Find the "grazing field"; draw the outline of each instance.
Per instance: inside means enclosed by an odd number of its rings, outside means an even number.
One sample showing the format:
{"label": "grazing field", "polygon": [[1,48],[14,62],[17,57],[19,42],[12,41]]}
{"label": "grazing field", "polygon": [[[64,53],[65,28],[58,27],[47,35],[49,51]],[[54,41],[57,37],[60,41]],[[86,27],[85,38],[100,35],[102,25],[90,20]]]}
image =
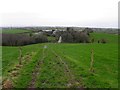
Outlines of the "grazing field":
{"label": "grazing field", "polygon": [[1,31],[3,32],[1,33],[8,34],[12,34],[23,33],[32,32],[30,30],[18,29],[6,29]]}
{"label": "grazing field", "polygon": [[94,38],[95,39],[95,43],[96,42],[101,39],[105,39],[107,42],[108,43],[116,43],[117,45],[118,41],[118,35],[113,34],[101,33],[91,33],[91,38]]}
{"label": "grazing field", "polygon": [[[117,39],[118,41],[117,35],[102,34],[92,33],[90,37],[95,38],[96,42],[94,43],[73,43],[71,44],[67,43],[63,43],[59,44],[55,43],[34,44],[32,45],[22,46],[22,64],[19,68],[17,65],[18,65],[19,55],[19,48],[17,47],[2,46],[2,54],[3,76],[3,82],[9,79],[12,83],[15,88],[34,88],[32,87],[41,88],[62,88],[79,87],[100,88],[118,88],[118,48]],[[93,48],[94,58],[93,56],[94,61],[93,68],[94,68],[94,72],[89,72],[91,60],[91,51]],[[109,41],[106,44],[96,43],[98,39],[104,38],[103,37],[107,39]]]}

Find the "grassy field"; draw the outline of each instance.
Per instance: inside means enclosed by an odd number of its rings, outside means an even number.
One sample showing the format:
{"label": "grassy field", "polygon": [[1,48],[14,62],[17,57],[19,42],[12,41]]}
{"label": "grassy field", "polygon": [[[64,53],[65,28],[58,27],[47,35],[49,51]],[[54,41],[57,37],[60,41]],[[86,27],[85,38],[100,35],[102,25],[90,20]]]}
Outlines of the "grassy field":
{"label": "grassy field", "polygon": [[113,34],[101,33],[92,33],[90,34],[92,39],[93,37],[95,39],[95,43],[96,42],[101,39],[105,39],[107,42],[108,43],[116,43],[117,45],[118,41],[118,35]]}
{"label": "grassy field", "polygon": [[[90,35],[92,36],[90,37],[95,38],[96,42],[94,43],[82,44],[77,44],[73,43],[73,44],[66,43],[58,44],[52,43],[36,44],[24,46],[22,46],[22,65],[20,69],[16,68],[16,65],[18,65],[19,50],[18,47],[9,47],[3,46],[2,49],[2,54],[3,76],[3,80],[5,80],[9,78],[12,82],[14,86],[14,87],[19,88],[38,87],[36,88],[60,88],[79,87],[100,88],[117,88],[118,86],[118,52],[117,35],[105,34],[99,33],[101,34],[95,33],[94,33]],[[92,74],[89,70],[90,68],[91,56],[91,52],[92,48],[94,51],[94,62],[93,69],[94,67],[94,71]],[[98,39],[102,39],[100,38],[106,38],[109,42],[105,44],[100,44],[96,43]],[[16,71],[16,76],[12,73]]]}
{"label": "grassy field", "polygon": [[32,32],[30,30],[18,29],[4,29],[6,30],[2,30],[2,33],[8,34],[6,33],[11,34],[21,33]]}

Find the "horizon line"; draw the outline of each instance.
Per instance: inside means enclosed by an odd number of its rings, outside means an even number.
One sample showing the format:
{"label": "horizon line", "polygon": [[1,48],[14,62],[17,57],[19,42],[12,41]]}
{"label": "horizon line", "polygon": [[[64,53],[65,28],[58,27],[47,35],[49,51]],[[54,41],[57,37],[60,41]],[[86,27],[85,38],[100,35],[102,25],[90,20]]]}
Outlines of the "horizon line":
{"label": "horizon line", "polygon": [[50,25],[52,26],[46,25],[42,25],[40,26],[41,25],[37,26],[33,25],[35,26],[31,26],[27,25],[29,26],[0,26],[0,28],[7,28],[5,27],[9,28],[7,27],[12,28],[22,27],[20,28],[25,27],[73,27],[86,28],[107,28],[105,29],[109,28],[120,29],[120,27],[97,27],[85,26],[68,26],[70,25],[66,26],[62,25],[63,26],[56,26]]}

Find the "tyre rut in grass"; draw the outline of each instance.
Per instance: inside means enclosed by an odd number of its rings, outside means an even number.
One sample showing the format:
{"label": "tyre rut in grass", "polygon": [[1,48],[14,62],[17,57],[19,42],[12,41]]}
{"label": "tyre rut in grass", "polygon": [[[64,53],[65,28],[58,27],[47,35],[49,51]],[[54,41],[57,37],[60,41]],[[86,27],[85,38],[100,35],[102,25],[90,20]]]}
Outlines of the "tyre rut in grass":
{"label": "tyre rut in grass", "polygon": [[43,61],[45,57],[44,52],[45,54],[44,50],[45,50],[43,47],[43,55],[42,59],[38,60],[37,65],[36,63],[35,68],[33,72],[32,73],[32,79],[28,87],[29,88],[35,88],[35,84],[37,79],[37,77],[40,73],[41,66],[43,63]]}
{"label": "tyre rut in grass", "polygon": [[57,57],[56,59],[56,56],[51,52],[50,47],[45,54],[47,56],[44,61],[44,65],[42,65],[42,68],[41,73],[38,79],[37,78],[37,82],[36,85],[37,83],[36,87],[41,88],[49,88],[47,87],[52,88],[56,88],[65,87],[66,85],[67,84],[63,82],[66,82],[67,77],[65,75],[64,77],[64,72],[62,72],[64,68],[61,64],[61,67],[59,63],[58,65],[59,61]]}
{"label": "tyre rut in grass", "polygon": [[67,77],[68,77],[69,81],[67,85],[67,87],[77,87],[75,86],[80,87],[81,87],[80,82],[79,80],[75,80],[74,76],[70,70],[68,66],[58,54],[53,50],[52,49],[52,53],[58,58],[59,62],[64,68],[64,72]]}

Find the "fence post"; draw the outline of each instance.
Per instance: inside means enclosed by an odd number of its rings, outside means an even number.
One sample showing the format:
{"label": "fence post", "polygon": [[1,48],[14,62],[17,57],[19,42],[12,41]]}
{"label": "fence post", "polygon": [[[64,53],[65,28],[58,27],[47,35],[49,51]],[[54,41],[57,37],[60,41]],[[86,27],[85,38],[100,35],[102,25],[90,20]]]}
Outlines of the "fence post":
{"label": "fence post", "polygon": [[90,72],[94,72],[93,66],[94,62],[94,50],[92,48],[91,53],[91,57],[90,68]]}
{"label": "fence post", "polygon": [[23,48],[19,47],[19,65],[23,64],[22,63],[22,49]]}

